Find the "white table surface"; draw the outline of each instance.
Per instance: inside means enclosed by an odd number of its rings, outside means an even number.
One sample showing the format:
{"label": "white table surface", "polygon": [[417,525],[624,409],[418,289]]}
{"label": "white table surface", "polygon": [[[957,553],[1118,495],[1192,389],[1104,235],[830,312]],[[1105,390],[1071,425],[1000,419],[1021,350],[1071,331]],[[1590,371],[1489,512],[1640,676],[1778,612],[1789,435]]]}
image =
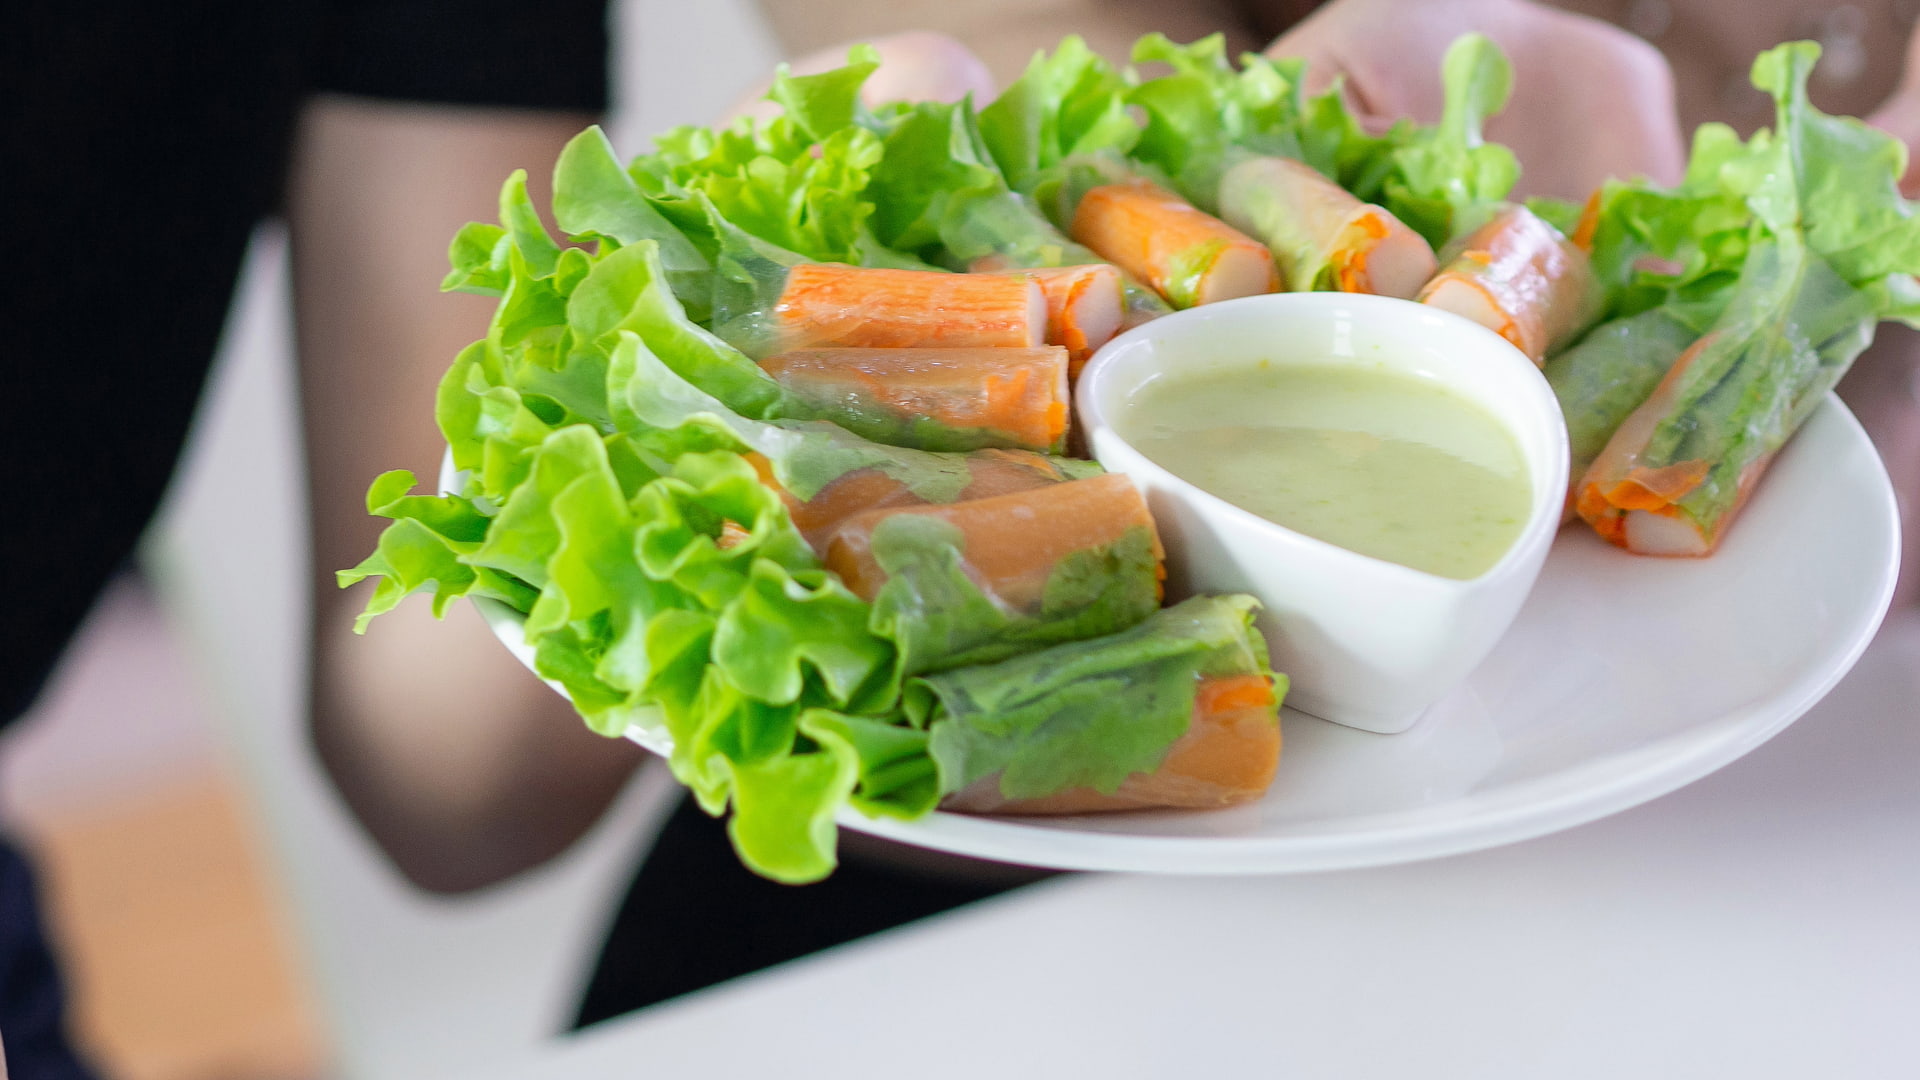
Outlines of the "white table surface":
{"label": "white table surface", "polygon": [[1366,871],[1251,878],[1081,876],[1052,882],[662,1005],[566,1038],[536,1065],[501,1074],[518,1078],[821,1076],[984,1077],[1183,1077],[1254,1068],[1259,1076],[1321,1078],[1868,1078],[1920,1076],[1920,614],[1892,620],[1855,670],[1823,703],[1774,740],[1715,775],[1655,802],[1570,832],[1476,854]]}

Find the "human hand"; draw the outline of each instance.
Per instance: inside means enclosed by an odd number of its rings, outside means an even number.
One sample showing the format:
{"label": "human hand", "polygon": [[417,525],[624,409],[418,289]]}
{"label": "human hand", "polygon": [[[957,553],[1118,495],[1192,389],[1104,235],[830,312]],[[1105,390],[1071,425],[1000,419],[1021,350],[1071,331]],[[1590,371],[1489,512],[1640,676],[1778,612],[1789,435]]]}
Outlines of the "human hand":
{"label": "human hand", "polygon": [[[956,101],[971,93],[983,104],[995,91],[993,80],[984,63],[955,38],[933,32],[913,31],[875,38],[870,42],[880,53],[881,65],[862,87],[862,98],[869,106],[891,101]],[[772,79],[762,81],[724,114],[727,121],[744,115],[764,120],[778,114],[781,106],[765,99]],[[821,73],[845,65],[850,43],[816,51],[789,63],[791,73],[803,75]]]}
{"label": "human hand", "polygon": [[1376,131],[1405,116],[1428,124],[1440,118],[1443,101],[1439,72],[1446,49],[1461,33],[1482,31],[1504,50],[1514,68],[1514,89],[1506,109],[1487,124],[1487,137],[1512,147],[1524,170],[1516,194],[1582,199],[1609,176],[1645,175],[1661,183],[1676,183],[1684,169],[1685,149],[1676,113],[1671,70],[1658,50],[1634,35],[1598,20],[1554,10],[1523,0],[1452,0],[1415,4],[1386,0],[1334,0],[1268,46],[1267,55],[1305,57],[1309,90],[1318,93],[1342,75],[1348,99],[1365,124]]}
{"label": "human hand", "polygon": [[1902,193],[1909,198],[1920,197],[1920,166],[1916,166],[1916,152],[1920,150],[1920,28],[1909,39],[1901,83],[1877,110],[1866,118],[1866,122],[1900,138],[1908,149],[1907,167],[1901,182]]}
{"label": "human hand", "polygon": [[[1902,514],[1903,560],[1893,605],[1920,603],[1920,334],[1900,326],[1882,325],[1874,346],[1862,356],[1838,389],[1879,449],[1892,481]],[[1892,95],[1866,121],[1902,140],[1908,148],[1908,164],[1900,186],[1909,199],[1920,195],[1920,170],[1915,161],[1920,152],[1920,30],[1909,41],[1903,79]]]}

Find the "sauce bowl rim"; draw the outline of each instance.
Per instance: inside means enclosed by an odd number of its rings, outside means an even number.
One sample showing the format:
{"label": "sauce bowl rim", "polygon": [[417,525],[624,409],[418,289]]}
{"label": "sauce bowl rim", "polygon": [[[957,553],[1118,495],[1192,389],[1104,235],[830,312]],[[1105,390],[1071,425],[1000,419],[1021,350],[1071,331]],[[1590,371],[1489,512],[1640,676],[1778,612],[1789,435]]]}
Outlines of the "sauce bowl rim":
{"label": "sauce bowl rim", "polygon": [[[1462,591],[1489,584],[1521,570],[1544,532],[1547,544],[1560,527],[1569,470],[1568,436],[1558,402],[1540,369],[1521,350],[1495,332],[1463,316],[1409,300],[1359,293],[1321,292],[1282,292],[1243,297],[1179,311],[1133,328],[1109,340],[1089,358],[1074,387],[1074,405],[1090,455],[1110,471],[1132,474],[1144,468],[1162,485],[1189,499],[1198,496],[1209,515],[1217,515],[1324,558],[1357,560],[1356,567],[1377,574],[1404,576],[1408,585]],[[1486,412],[1514,442],[1529,470],[1530,504],[1527,521],[1494,564],[1473,578],[1456,578],[1355,551],[1280,524],[1237,505],[1166,469],[1127,439],[1100,406],[1100,394],[1117,392],[1121,400],[1168,372],[1162,364],[1125,387],[1108,387],[1120,377],[1114,372],[1119,357],[1169,329],[1169,321],[1198,322],[1252,306],[1280,308],[1294,318],[1333,319],[1346,304],[1373,309],[1384,319],[1429,320],[1465,334],[1498,356],[1503,367],[1525,366],[1512,374],[1527,409],[1546,421],[1547,442],[1559,451],[1540,461],[1526,433],[1518,431],[1503,411],[1437,377],[1431,380]],[[1121,466],[1095,442],[1103,434],[1133,459]],[[1354,358],[1330,355],[1334,367]]]}

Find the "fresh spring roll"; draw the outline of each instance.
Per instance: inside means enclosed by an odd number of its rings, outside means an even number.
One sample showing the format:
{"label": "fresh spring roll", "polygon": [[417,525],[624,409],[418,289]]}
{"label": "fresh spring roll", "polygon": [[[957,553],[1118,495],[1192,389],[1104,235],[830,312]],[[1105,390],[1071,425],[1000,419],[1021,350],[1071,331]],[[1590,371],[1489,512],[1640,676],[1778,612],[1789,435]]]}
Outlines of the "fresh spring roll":
{"label": "fresh spring roll", "polygon": [[793,350],[761,361],[761,368],[820,416],[874,441],[934,451],[964,451],[987,447],[1021,448],[1055,454],[1065,449],[1069,413],[1067,349],[1055,345],[1037,348],[917,348],[895,349],[842,348]]}
{"label": "fresh spring roll", "polygon": [[1094,463],[1049,457],[1023,450],[980,450],[959,459],[965,471],[962,481],[938,492],[900,478],[900,470],[871,465],[854,468],[829,481],[803,501],[779,482],[767,457],[757,453],[747,455],[767,485],[780,493],[795,525],[816,552],[826,552],[840,524],[866,511],[927,505],[939,500],[953,502],[987,499],[1101,473]]}
{"label": "fresh spring roll", "polygon": [[1427,241],[1383,208],[1363,202],[1309,166],[1286,158],[1251,157],[1228,169],[1220,181],[1218,200],[1221,216],[1233,226],[1265,242],[1274,254],[1287,289],[1371,293],[1411,300],[1436,271],[1437,259]]}
{"label": "fresh spring roll", "polygon": [[1156,807],[1218,808],[1260,798],[1276,773],[1282,740],[1277,712],[1287,681],[1270,670],[1264,641],[1250,622],[1256,602],[1245,596],[1191,598],[1117,634],[1057,646],[994,664],[946,672],[917,680],[909,693],[929,718],[930,744],[947,810],[1017,814],[1076,813]]}
{"label": "fresh spring roll", "polygon": [[729,449],[743,448],[767,484],[782,494],[795,524],[816,551],[823,551],[835,528],[848,517],[877,506],[943,504],[962,498],[981,498],[1101,473],[1097,464],[1015,450],[991,449],[964,454],[931,452],[879,443],[862,437],[831,421],[812,419],[759,420],[743,416],[669,369],[633,333],[627,332],[611,354],[608,379],[617,423],[644,445],[651,439],[667,441],[659,452],[667,456],[708,446],[683,444],[716,439]]}
{"label": "fresh spring roll", "polygon": [[851,591],[872,603],[869,629],[894,644],[900,673],[912,674],[996,660],[1050,644],[1115,632],[1143,619],[1159,606],[1162,550],[1142,497],[1125,477],[1101,474],[1098,465],[1004,449],[948,455],[874,443],[825,420],[758,421],[739,415],[668,370],[632,333],[624,333],[610,360],[609,384],[620,386],[620,421],[639,443],[705,449],[708,432],[759,456],[759,467],[790,508],[795,526]]}
{"label": "fresh spring roll", "polygon": [[1127,476],[1105,474],[993,497],[936,505],[868,510],[845,520],[833,532],[822,559],[856,595],[875,604],[874,627],[899,645],[905,672],[916,673],[994,661],[1045,645],[1115,632],[1142,620],[1159,607],[1164,553],[1142,495]]}
{"label": "fresh spring roll", "polygon": [[1027,275],[958,274],[933,271],[854,267],[837,264],[801,263],[790,267],[773,313],[781,351],[811,347],[896,348],[1032,348],[1045,344],[1047,306],[1040,285]]}
{"label": "fresh spring roll", "polygon": [[1070,235],[1124,270],[1147,282],[1177,309],[1278,290],[1281,284],[1272,255],[1265,246],[1151,181],[1137,178],[1093,187],[1080,196],[1073,211]]}
{"label": "fresh spring roll", "polygon": [[[1132,319],[1126,278],[1117,268],[1104,262],[1009,271],[1033,277],[1040,285],[1047,307],[1048,319],[1047,342],[1068,349],[1070,377],[1076,377],[1090,355],[1124,328],[1139,324]],[[975,272],[1008,272],[1008,263],[994,256],[976,260],[969,269]]]}
{"label": "fresh spring roll", "polygon": [[1676,314],[1673,308],[1663,306],[1604,323],[1546,362],[1544,373],[1559,402],[1569,435],[1570,457],[1568,515],[1582,477],[1619,427],[1650,395],[1681,354],[1701,336],[1697,326]]}
{"label": "fresh spring roll", "polygon": [[1599,313],[1603,295],[1584,253],[1524,206],[1510,205],[1465,239],[1459,251],[1419,293],[1418,300],[1476,321],[1508,339],[1537,364],[1589,325]]}
{"label": "fresh spring roll", "polygon": [[1704,556],[1714,551],[1774,456],[1872,338],[1876,317],[1872,301],[1841,279],[1794,236],[1757,244],[1749,255],[1734,297],[1712,327],[1680,356],[1645,403],[1626,419],[1579,481],[1574,508],[1604,538],[1639,555]]}

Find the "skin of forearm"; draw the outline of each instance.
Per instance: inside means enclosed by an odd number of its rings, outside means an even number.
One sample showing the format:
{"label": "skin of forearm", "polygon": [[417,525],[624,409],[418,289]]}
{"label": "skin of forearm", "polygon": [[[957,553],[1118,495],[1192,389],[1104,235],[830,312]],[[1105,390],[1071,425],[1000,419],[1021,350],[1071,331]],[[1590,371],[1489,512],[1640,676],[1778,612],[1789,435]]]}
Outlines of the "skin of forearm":
{"label": "skin of forearm", "polygon": [[1065,34],[1081,34],[1098,53],[1122,62],[1135,39],[1157,30],[1183,43],[1216,32],[1225,32],[1230,54],[1256,49],[1264,42],[1243,19],[1236,0],[1190,0],[1176,5],[1149,0],[982,0],[976,3],[953,3],[942,0],[902,0],[884,5],[853,4],[838,0],[758,0],[760,8],[786,53],[800,54],[833,47],[839,43],[910,31],[932,31],[956,38],[983,61],[1000,87],[1017,78],[1036,51],[1054,49]]}
{"label": "skin of forearm", "polygon": [[634,746],[588,733],[563,700],[512,661],[467,604],[456,605],[443,626],[434,622],[422,597],[376,620],[363,638],[350,632],[365,589],[338,590],[333,572],[356,564],[372,550],[383,522],[365,514],[365,486],[382,470],[406,467],[430,486],[445,447],[432,419],[436,384],[459,348],[485,334],[491,299],[438,292],[450,237],[465,221],[495,219],[499,185],[514,168],[527,168],[536,205],[546,206],[551,164],[566,139],[592,120],[590,116],[380,103],[338,97],[316,99],[303,116],[289,181],[295,311],[310,502],[313,570],[312,736],[318,757],[361,824],[406,878],[431,891],[459,891],[484,885],[546,860],[579,836],[601,813],[642,755]]}

